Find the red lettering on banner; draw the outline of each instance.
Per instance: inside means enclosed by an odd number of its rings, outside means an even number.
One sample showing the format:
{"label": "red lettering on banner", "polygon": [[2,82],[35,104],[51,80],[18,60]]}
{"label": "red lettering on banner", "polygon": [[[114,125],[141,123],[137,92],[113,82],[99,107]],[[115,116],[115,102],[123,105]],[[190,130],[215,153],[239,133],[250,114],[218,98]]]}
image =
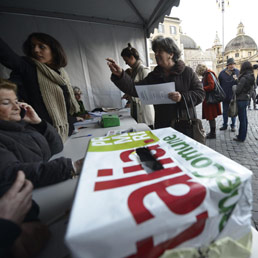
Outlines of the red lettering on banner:
{"label": "red lettering on banner", "polygon": [[98,172],[98,176],[97,174],[98,177],[107,176],[112,176],[113,174],[113,169],[99,169]]}
{"label": "red lettering on banner", "polygon": [[184,242],[196,237],[201,234],[204,229],[206,221],[208,217],[208,212],[206,211],[196,216],[197,220],[197,221],[188,228],[171,239],[168,240],[155,246],[154,247],[153,241],[153,237],[149,237],[140,241],[136,242],[137,248],[137,253],[127,257],[128,258],[140,258],[144,257],[153,258],[159,257],[164,251],[168,249],[172,249],[181,244]]}
{"label": "red lettering on banner", "polygon": [[[156,158],[161,157],[166,154],[165,150],[161,149],[159,145],[156,145],[147,147],[149,150],[154,150],[156,152],[153,156]],[[129,157],[131,153],[135,151],[134,149],[130,149],[132,150],[127,150],[121,153],[120,155],[120,159],[124,162],[128,162],[132,161]]]}
{"label": "red lettering on banner", "polygon": [[[131,212],[137,224],[142,223],[154,217],[148,209],[144,205],[144,197],[153,192],[156,192],[159,197],[171,211],[177,214],[186,214],[190,212],[196,208],[201,204],[204,199],[206,194],[206,190],[204,186],[196,182],[187,181],[192,178],[187,175],[183,175],[175,178],[167,179],[163,181],[154,184],[148,185],[136,190],[129,195],[128,201],[128,205]],[[184,184],[189,186],[190,190],[184,195],[176,196],[169,193],[166,189],[169,186],[175,185],[177,184]]]}
{"label": "red lettering on banner", "polygon": [[130,154],[135,151],[133,148],[132,150],[128,150],[121,153],[120,154],[120,158],[123,162],[127,162],[132,161],[129,157]]}
{"label": "red lettering on banner", "polygon": [[158,170],[153,173],[134,176],[129,177],[125,178],[110,180],[106,181],[98,182],[95,183],[94,191],[98,191],[112,189],[121,187],[131,185],[142,182],[149,181],[162,177],[178,173],[183,171],[177,166],[173,167],[167,168],[160,170]]}
{"label": "red lettering on banner", "polygon": [[145,143],[149,143],[154,142],[154,139],[147,139],[149,140],[144,140]]}
{"label": "red lettering on banner", "polygon": [[123,172],[126,173],[130,173],[138,171],[143,170],[142,166],[140,165],[132,165],[134,166],[125,167],[123,168]]}
{"label": "red lettering on banner", "polygon": [[156,158],[164,156],[166,152],[164,151],[166,150],[161,149],[159,145],[152,145],[154,146],[149,146],[148,149],[151,150],[155,150],[156,152],[153,156]]}
{"label": "red lettering on banner", "polygon": [[162,165],[166,164],[173,163],[173,160],[170,158],[166,158],[158,160]]}

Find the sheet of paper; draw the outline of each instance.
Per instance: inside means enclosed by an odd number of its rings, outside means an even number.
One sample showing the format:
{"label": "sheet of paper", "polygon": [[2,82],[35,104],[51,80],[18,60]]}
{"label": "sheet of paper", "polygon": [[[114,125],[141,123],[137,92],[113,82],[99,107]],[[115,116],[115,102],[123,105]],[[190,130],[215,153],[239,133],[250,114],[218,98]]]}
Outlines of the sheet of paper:
{"label": "sheet of paper", "polygon": [[90,124],[95,124],[99,122],[101,118],[99,117],[95,117],[93,118],[88,119],[78,122],[74,123],[74,126],[82,126]]}
{"label": "sheet of paper", "polygon": [[168,98],[168,93],[176,91],[175,90],[175,84],[174,82],[170,82],[168,83],[157,84],[147,85],[139,85],[135,86],[136,88],[137,93],[142,103],[143,104],[147,105],[148,104],[174,104],[175,102]]}

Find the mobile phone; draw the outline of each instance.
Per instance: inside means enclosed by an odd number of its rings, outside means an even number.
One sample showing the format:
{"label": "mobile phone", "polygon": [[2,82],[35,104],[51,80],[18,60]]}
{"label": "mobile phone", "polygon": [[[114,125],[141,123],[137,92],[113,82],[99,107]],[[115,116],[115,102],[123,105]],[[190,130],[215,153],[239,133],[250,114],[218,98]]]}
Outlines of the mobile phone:
{"label": "mobile phone", "polygon": [[22,119],[24,118],[26,114],[26,110],[24,108],[20,107],[20,115]]}

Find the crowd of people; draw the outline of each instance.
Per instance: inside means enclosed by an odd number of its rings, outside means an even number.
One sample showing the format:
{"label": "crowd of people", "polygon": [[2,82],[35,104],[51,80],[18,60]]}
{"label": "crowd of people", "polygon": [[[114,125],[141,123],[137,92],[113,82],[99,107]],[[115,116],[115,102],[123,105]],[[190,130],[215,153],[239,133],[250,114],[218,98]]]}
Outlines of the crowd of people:
{"label": "crowd of people", "polygon": [[[33,257],[42,247],[50,236],[46,227],[38,221],[38,206],[32,199],[32,189],[58,183],[78,176],[81,170],[83,159],[72,163],[72,159],[62,157],[50,160],[52,156],[63,149],[63,144],[73,131],[73,123],[90,117],[81,99],[81,91],[79,87],[72,87],[67,73],[64,68],[67,63],[66,54],[60,43],[50,35],[43,33],[31,33],[23,44],[24,57],[18,56],[0,37],[0,63],[12,70],[9,80],[0,79],[0,155],[1,159],[0,172],[0,214],[1,232],[0,237],[4,238],[6,230],[10,233],[11,237],[2,242],[1,254],[7,257],[10,253],[15,257],[19,257],[19,253],[25,252],[24,257]],[[145,123],[155,129],[175,126],[175,122],[180,117],[187,118],[187,107],[192,118],[195,113],[195,107],[202,102],[202,118],[209,121],[210,131],[207,135],[207,139],[216,139],[216,117],[223,114],[223,124],[220,130],[227,130],[228,124],[228,110],[232,99],[235,95],[238,109],[239,127],[238,135],[233,139],[241,143],[246,140],[248,122],[246,111],[252,97],[255,110],[255,81],[253,68],[250,62],[244,62],[239,70],[235,68],[234,58],[227,59],[227,66],[218,76],[203,64],[199,64],[195,71],[189,67],[180,59],[181,53],[177,45],[172,39],[159,36],[152,41],[152,48],[155,54],[157,65],[152,72],[143,65],[138,52],[130,43],[122,50],[121,55],[124,61],[130,68],[124,71],[113,58],[107,58],[108,64],[112,74],[110,79],[124,94],[131,108],[131,114],[138,123]],[[169,92],[168,97],[174,104],[143,105],[138,97],[135,85],[145,85],[166,83],[175,82],[175,91]],[[207,103],[206,93],[214,91],[216,85],[215,80],[219,82],[226,96],[222,103],[223,112],[220,103]],[[42,236],[37,242],[34,250],[26,244],[26,238],[36,238],[29,228],[38,227]],[[236,129],[236,118],[232,116],[230,128],[233,133]]]}

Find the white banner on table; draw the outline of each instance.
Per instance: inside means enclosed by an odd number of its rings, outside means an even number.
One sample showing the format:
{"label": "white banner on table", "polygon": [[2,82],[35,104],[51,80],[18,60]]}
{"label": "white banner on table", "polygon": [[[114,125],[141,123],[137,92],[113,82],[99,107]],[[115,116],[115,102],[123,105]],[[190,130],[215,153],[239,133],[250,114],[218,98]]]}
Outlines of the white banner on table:
{"label": "white banner on table", "polygon": [[[79,258],[119,258],[124,257],[131,258],[148,257],[158,258],[166,249],[174,249],[208,247],[212,242],[228,238],[236,242],[251,232],[252,193],[251,184],[252,172],[246,168],[171,128],[165,128],[151,131],[128,133],[106,137],[97,137],[91,139],[80,178],[66,236],[66,242],[72,252],[73,256]],[[135,151],[140,147],[146,147],[164,168],[151,173],[146,173]]]}
{"label": "white banner on table", "polygon": [[174,82],[171,82],[167,83],[158,84],[146,85],[135,85],[138,96],[143,104],[145,105],[152,104],[172,104],[176,103],[172,100],[168,98],[168,93],[176,91],[175,90],[175,84]]}

